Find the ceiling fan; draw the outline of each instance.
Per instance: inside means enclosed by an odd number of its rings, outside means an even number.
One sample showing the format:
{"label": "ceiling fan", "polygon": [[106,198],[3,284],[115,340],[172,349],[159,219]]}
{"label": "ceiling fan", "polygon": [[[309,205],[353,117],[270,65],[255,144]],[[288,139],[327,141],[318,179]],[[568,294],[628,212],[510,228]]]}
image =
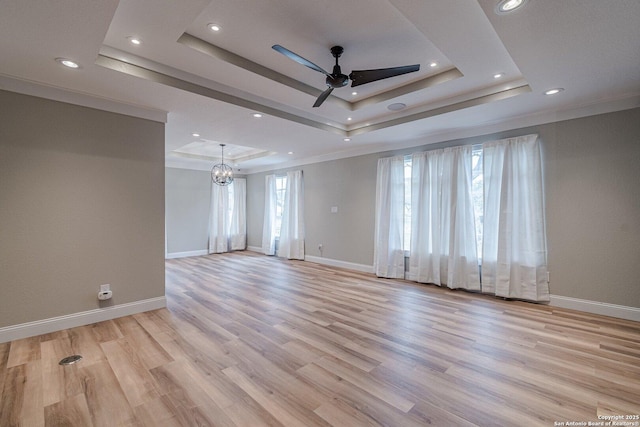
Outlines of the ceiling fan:
{"label": "ceiling fan", "polygon": [[322,104],[335,88],[345,87],[351,79],[351,87],[353,87],[396,76],[417,71],[421,68],[419,64],[380,69],[368,70],[353,70],[348,76],[341,73],[341,69],[338,63],[338,59],[344,51],[343,47],[339,46],[332,46],[331,53],[335,60],[335,64],[333,68],[333,72],[329,73],[317,65],[295,53],[279,45],[273,45],[272,48],[302,65],[326,75],[326,84],[328,87],[317,99],[312,107],[318,107]]}

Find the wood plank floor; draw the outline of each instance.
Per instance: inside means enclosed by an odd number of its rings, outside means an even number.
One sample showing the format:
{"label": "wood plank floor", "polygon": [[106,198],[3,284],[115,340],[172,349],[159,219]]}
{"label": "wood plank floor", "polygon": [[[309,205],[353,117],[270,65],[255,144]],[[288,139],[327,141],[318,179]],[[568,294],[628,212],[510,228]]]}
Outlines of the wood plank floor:
{"label": "wood plank floor", "polygon": [[[332,268],[308,262],[291,261],[245,252],[166,261],[168,308],[0,345],[0,426],[379,426],[554,426],[618,415],[632,417],[640,414],[640,323],[616,319],[417,284]],[[75,365],[60,367],[57,361],[74,353],[85,358]]]}

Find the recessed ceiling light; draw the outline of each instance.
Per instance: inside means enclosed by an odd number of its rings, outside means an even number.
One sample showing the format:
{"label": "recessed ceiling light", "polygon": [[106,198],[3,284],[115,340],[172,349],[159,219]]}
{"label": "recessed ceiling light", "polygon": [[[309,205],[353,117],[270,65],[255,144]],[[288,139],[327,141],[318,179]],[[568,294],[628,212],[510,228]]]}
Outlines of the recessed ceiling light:
{"label": "recessed ceiling light", "polygon": [[353,96],[357,95],[359,93],[356,91],[354,91],[350,94]]}
{"label": "recessed ceiling light", "polygon": [[288,154],[291,155],[295,153],[293,151],[289,151]]}
{"label": "recessed ceiling light", "polygon": [[563,91],[565,89],[563,88],[553,88],[555,89],[551,89],[544,92],[546,96],[547,95],[554,95],[558,93]]}
{"label": "recessed ceiling light", "polygon": [[262,114],[258,113],[254,113],[251,115],[255,118],[261,118],[262,116]]}
{"label": "recessed ceiling light", "polygon": [[388,105],[388,107],[387,108],[392,111],[399,111],[405,108],[406,108],[406,104],[402,103],[395,103]]}
{"label": "recessed ceiling light", "polygon": [[209,30],[214,31],[212,32],[217,32],[221,31],[221,27],[217,24],[213,23],[209,23],[207,26]]}
{"label": "recessed ceiling light", "polygon": [[503,77],[504,75],[504,73],[497,73],[493,75],[494,80],[495,79],[499,79]]}
{"label": "recessed ceiling light", "polygon": [[64,58],[56,58],[56,61],[65,66],[66,67],[75,69],[80,68],[79,64],[71,60]]}
{"label": "recessed ceiling light", "polygon": [[344,142],[348,142],[352,140],[349,138],[344,138],[343,140]]}
{"label": "recessed ceiling light", "polygon": [[142,43],[141,39],[138,38],[133,36],[131,36],[127,37],[127,39],[131,44],[136,45],[141,45]]}
{"label": "recessed ceiling light", "polygon": [[527,0],[501,0],[496,7],[496,13],[500,14],[504,14],[509,13],[515,10],[523,5]]}
{"label": "recessed ceiling light", "polygon": [[352,121],[352,117],[348,117],[347,120],[348,121]]}
{"label": "recessed ceiling light", "polygon": [[192,133],[192,136],[194,137],[198,137],[201,135],[198,133]]}
{"label": "recessed ceiling light", "polygon": [[438,65],[437,62],[433,61],[435,62],[432,62],[428,65],[431,65],[429,66],[433,68],[437,66]]}

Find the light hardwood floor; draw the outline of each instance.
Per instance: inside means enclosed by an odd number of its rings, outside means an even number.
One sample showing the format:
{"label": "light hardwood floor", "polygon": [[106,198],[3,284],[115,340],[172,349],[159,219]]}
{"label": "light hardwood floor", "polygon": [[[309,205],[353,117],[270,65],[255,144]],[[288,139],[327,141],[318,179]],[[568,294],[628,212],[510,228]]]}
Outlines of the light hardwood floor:
{"label": "light hardwood floor", "polygon": [[[640,415],[640,323],[451,290],[327,267],[309,262],[291,261],[245,252],[166,261],[168,308],[0,345],[0,426],[307,426],[553,426],[561,423],[598,421],[598,416]],[[63,367],[57,361],[71,354],[81,354],[85,359],[74,365]]]}

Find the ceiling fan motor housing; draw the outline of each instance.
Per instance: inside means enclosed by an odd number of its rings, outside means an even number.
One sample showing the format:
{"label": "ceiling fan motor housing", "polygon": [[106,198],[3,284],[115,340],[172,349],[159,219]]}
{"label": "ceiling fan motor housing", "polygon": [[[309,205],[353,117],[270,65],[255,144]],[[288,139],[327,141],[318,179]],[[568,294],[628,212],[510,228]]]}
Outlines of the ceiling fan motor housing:
{"label": "ceiling fan motor housing", "polygon": [[331,77],[327,76],[326,81],[327,86],[334,88],[338,88],[343,87],[347,85],[349,81],[349,77],[346,75],[341,73],[340,65],[335,65],[332,72]]}

